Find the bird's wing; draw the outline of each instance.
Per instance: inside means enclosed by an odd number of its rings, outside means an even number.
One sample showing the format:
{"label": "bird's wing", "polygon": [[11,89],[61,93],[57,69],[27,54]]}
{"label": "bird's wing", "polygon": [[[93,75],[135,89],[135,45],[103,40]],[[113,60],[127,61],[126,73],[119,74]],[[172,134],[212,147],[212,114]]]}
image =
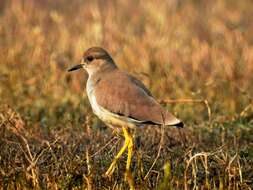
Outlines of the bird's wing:
{"label": "bird's wing", "polygon": [[115,71],[106,75],[95,85],[94,90],[95,95],[97,103],[105,109],[113,113],[124,116],[129,117],[144,123],[147,122],[157,124],[173,125],[177,125],[181,123],[178,119],[171,114],[162,107],[160,105],[152,96],[146,87],[140,81],[133,77],[128,75],[121,71]]}

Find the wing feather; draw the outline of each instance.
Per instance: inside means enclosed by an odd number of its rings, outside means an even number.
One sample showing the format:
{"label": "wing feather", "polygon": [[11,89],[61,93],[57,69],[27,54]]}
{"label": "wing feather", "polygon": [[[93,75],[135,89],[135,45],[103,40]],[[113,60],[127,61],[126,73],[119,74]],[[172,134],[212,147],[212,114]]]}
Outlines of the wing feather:
{"label": "wing feather", "polygon": [[142,82],[131,76],[119,70],[113,72],[105,74],[103,77],[96,85],[94,88],[94,91],[96,98],[97,103],[105,109],[109,111],[126,117],[130,117],[134,119],[144,123],[151,122],[155,124],[176,125],[180,123],[180,120],[179,120],[167,111],[154,99],[149,91]]}

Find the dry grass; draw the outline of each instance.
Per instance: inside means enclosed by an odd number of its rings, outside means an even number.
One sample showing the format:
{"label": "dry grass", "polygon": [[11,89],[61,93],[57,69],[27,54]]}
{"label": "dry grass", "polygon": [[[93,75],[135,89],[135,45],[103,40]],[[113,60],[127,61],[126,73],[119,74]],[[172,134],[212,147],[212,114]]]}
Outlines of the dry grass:
{"label": "dry grass", "polygon": [[[184,1],[175,0],[163,1],[105,1],[29,0],[2,0],[0,4],[0,176],[0,188],[8,189],[127,189],[130,183],[138,189],[249,189],[253,188],[253,51],[253,2],[249,0],[239,1],[232,0]],[[95,45],[102,46],[112,54],[119,67],[128,71],[140,79],[150,88],[154,95],[172,111],[186,122],[186,127],[180,130],[165,128],[162,142],[160,131],[149,127],[137,131],[136,138],[137,145],[132,169],[134,178],[124,181],[124,157],[111,180],[101,177],[121,145],[121,138],[114,136],[92,113],[84,90],[87,75],[82,71],[71,75],[66,72],[67,68],[79,61],[84,50]],[[145,177],[157,156],[159,148],[160,154],[154,167],[146,178]]]}

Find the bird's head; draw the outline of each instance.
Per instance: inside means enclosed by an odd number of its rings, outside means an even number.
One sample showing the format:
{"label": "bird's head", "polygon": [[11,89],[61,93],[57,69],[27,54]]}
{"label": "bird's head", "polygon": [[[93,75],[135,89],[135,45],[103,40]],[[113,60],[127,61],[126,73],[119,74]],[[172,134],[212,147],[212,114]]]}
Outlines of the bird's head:
{"label": "bird's head", "polygon": [[112,69],[117,68],[117,67],[114,62],[110,55],[104,49],[100,47],[92,47],[85,51],[81,60],[81,63],[77,65],[74,66],[68,70],[69,72],[72,71],[77,70],[81,68],[83,68],[87,71],[89,75],[91,75],[97,72],[101,71],[105,69]]}

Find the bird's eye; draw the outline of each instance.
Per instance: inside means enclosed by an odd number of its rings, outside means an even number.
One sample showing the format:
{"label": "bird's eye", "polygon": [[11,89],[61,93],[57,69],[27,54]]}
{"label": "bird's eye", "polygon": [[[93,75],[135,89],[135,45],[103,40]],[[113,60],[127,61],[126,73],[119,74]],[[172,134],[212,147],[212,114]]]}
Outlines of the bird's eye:
{"label": "bird's eye", "polygon": [[94,57],[92,56],[88,56],[87,59],[89,62],[93,61]]}

